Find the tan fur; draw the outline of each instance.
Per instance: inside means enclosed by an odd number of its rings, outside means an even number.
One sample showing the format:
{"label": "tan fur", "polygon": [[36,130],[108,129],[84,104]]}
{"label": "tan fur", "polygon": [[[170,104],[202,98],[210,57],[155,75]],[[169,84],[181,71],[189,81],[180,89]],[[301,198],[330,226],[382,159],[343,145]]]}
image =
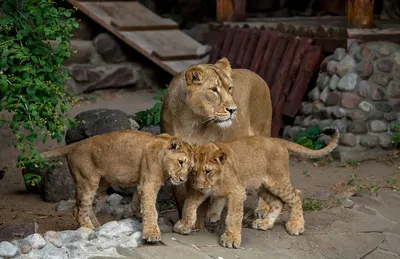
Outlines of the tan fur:
{"label": "tan fur", "polygon": [[246,198],[246,190],[250,188],[258,189],[259,194],[268,205],[270,209],[264,218],[256,219],[253,223],[253,228],[265,230],[271,228],[282,209],[284,202],[290,207],[290,217],[286,225],[287,232],[292,235],[300,235],[304,230],[304,221],[300,191],[293,188],[290,178],[289,165],[289,153],[295,153],[302,156],[311,157],[319,157],[330,153],[337,145],[339,133],[336,128],[330,128],[323,131],[331,136],[331,141],[328,146],[320,150],[311,150],[297,144],[277,138],[271,138],[260,136],[243,137],[235,141],[210,143],[197,147],[195,153],[195,164],[193,175],[189,176],[189,189],[188,196],[184,204],[182,219],[175,224],[174,231],[183,234],[189,234],[195,222],[197,206],[210,196],[227,198],[227,204],[226,229],[220,240],[221,246],[239,248],[241,243],[241,228],[243,213],[243,203]]}
{"label": "tan fur", "polygon": [[[270,136],[272,113],[270,93],[269,88],[265,81],[255,73],[246,69],[232,69],[229,62],[225,57],[213,64],[203,64],[191,66],[174,77],[170,83],[163,104],[161,114],[161,131],[169,134],[178,136],[189,143],[202,144],[214,141],[224,141],[233,139],[243,136],[259,135]],[[219,219],[226,200],[217,200],[209,210],[208,221],[215,221]],[[174,186],[173,191],[180,217],[184,199],[186,195],[185,185]],[[260,199],[258,210],[262,211],[267,205]],[[236,110],[231,115],[227,109]]]}
{"label": "tan fur", "polygon": [[157,223],[156,199],[159,188],[168,179],[174,184],[180,184],[186,182],[189,173],[194,164],[192,147],[177,137],[172,137],[166,134],[155,136],[148,133],[132,130],[117,131],[89,138],[79,142],[57,149],[42,153],[41,156],[48,159],[62,156],[66,156],[70,170],[76,186],[76,203],[74,215],[80,226],[91,229],[100,225],[92,209],[93,198],[99,185],[100,179],[104,179],[108,182],[125,186],[137,186],[138,192],[134,194],[132,205],[133,209],[140,204],[140,211],[143,216],[143,239],[152,242],[160,241],[161,233]]}

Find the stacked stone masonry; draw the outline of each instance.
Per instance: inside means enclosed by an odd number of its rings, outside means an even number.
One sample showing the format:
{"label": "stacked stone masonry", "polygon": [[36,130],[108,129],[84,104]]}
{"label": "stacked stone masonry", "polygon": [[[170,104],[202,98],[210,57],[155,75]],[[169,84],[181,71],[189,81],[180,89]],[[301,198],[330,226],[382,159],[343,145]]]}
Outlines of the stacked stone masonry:
{"label": "stacked stone masonry", "polygon": [[[322,128],[330,125],[334,125],[339,128],[341,134],[339,145],[334,152],[340,155],[352,153],[357,155],[351,156],[361,160],[370,158],[375,155],[379,155],[392,148],[392,126],[400,122],[400,45],[388,42],[371,42],[362,44],[353,43],[347,51],[342,48],[336,49],[333,55],[326,57],[322,63],[316,85],[308,94],[308,101],[303,102],[299,115],[295,118],[294,126],[286,126],[284,133],[284,138],[293,140],[300,129],[309,127],[317,124]],[[321,136],[324,143],[329,141],[328,136]]]}

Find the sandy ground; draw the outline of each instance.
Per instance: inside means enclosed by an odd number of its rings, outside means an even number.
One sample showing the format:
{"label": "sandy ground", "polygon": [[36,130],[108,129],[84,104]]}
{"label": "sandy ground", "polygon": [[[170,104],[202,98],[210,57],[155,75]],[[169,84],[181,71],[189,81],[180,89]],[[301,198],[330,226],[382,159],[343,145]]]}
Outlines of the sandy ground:
{"label": "sandy ground", "polygon": [[[349,190],[368,190],[380,188],[387,191],[396,191],[400,182],[400,165],[399,157],[395,153],[377,161],[367,161],[360,164],[355,163],[344,165],[324,160],[318,162],[293,158],[291,160],[292,181],[295,186],[303,191],[305,197],[318,196],[322,202],[315,207],[320,208],[327,206],[334,206],[338,205],[337,198],[340,194]],[[74,229],[78,227],[70,211],[59,212],[55,211],[57,204],[47,203],[41,200],[38,195],[27,193],[25,187],[20,169],[14,166],[19,152],[13,147],[14,139],[9,129],[3,125],[0,129],[0,169],[7,165],[9,169],[0,183],[0,228],[13,224],[18,224],[35,220],[38,224],[40,233],[50,230],[59,231],[69,229]],[[118,91],[106,91],[98,92],[96,100],[81,103],[70,110],[69,115],[74,116],[80,112],[90,109],[101,108],[119,109],[131,115],[139,110],[152,107],[155,101],[151,99],[155,93],[151,91],[135,91],[120,90]],[[54,141],[49,141],[45,144],[37,143],[39,151],[62,145]],[[111,216],[105,215],[99,215],[99,220],[103,223],[111,220]],[[255,205],[255,197],[248,197],[248,202]]]}

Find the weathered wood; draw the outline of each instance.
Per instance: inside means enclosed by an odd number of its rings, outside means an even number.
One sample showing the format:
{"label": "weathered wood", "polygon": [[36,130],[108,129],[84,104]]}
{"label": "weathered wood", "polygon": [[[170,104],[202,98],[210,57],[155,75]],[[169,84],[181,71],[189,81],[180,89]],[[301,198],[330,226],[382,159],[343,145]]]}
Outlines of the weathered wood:
{"label": "weathered wood", "polygon": [[255,51],[260,38],[261,32],[260,30],[256,30],[256,29],[252,31],[252,33],[251,38],[245,53],[243,60],[242,67],[248,69],[252,68],[251,67],[252,60],[254,56]]}
{"label": "weathered wood", "polygon": [[227,57],[229,53],[229,51],[233,42],[233,39],[235,35],[237,28],[237,27],[233,28],[228,28],[226,33],[226,37],[225,38],[222,46],[221,49],[218,59],[223,57]]}
{"label": "weathered wood", "polygon": [[234,21],[244,21],[246,18],[246,12],[247,4],[247,0],[230,0],[233,2],[234,14]]}
{"label": "weathered wood", "polygon": [[[278,68],[275,73],[271,75],[273,79],[272,80],[271,98],[272,104],[275,111],[279,99],[283,98],[284,86],[286,79],[287,79],[291,64],[295,54],[299,40],[297,40],[293,37],[287,37],[287,45],[284,50],[283,54],[278,54],[270,60],[274,63],[274,58],[277,58],[281,60]],[[278,53],[278,50],[275,52]],[[278,43],[279,45],[279,40]]]}
{"label": "weathered wood", "polygon": [[213,63],[214,63],[218,60],[224,41],[225,38],[227,34],[227,28],[223,28],[217,32],[218,36],[215,40],[212,46],[212,50],[210,58],[210,62]]}
{"label": "weathered wood", "polygon": [[[263,49],[264,53],[260,67],[257,73],[265,80],[265,74],[271,64],[271,59],[272,55],[275,50],[274,50],[279,37],[278,33],[276,32],[270,32],[270,37],[268,43],[268,45]],[[270,86],[271,82],[266,81]],[[254,54],[257,55],[258,55],[258,53]]]}
{"label": "weathered wood", "polygon": [[271,136],[274,137],[278,137],[279,131],[282,125],[282,116],[285,103],[286,100],[284,96],[282,96],[281,99],[279,99],[277,104],[276,105],[272,115]]}
{"label": "weathered wood", "polygon": [[270,37],[271,36],[269,31],[265,30],[264,30],[262,31],[261,31],[258,43],[255,49],[252,62],[250,68],[250,70],[256,73],[259,71],[261,63],[263,59],[264,53],[265,55],[265,50],[268,44]]}
{"label": "weathered wood", "polygon": [[302,102],[302,98],[305,94],[307,90],[309,81],[313,75],[315,67],[319,65],[321,53],[321,48],[318,46],[310,46],[302,59],[301,65],[294,84],[289,94],[287,103],[285,104],[284,114],[294,118],[300,108]]}
{"label": "weathered wood", "polygon": [[373,24],[373,18],[374,0],[348,0],[347,3],[347,14],[348,28],[372,28]]}
{"label": "weathered wood", "polygon": [[217,21],[219,22],[234,21],[234,12],[233,1],[231,0],[217,0],[216,5],[216,11]]}
{"label": "weathered wood", "polygon": [[[278,38],[275,47],[273,47],[271,55],[269,59],[268,60],[268,65],[264,70],[262,73],[263,77],[267,83],[273,86],[273,79],[275,75],[275,74],[279,67],[282,60],[282,57],[286,48],[287,44],[287,37],[283,35],[278,35]],[[268,48],[270,47],[269,45]]]}
{"label": "weathered wood", "polygon": [[156,30],[175,30],[179,29],[179,25],[175,22],[173,20],[166,18],[168,19],[163,19],[158,23],[154,23],[150,21],[148,22],[143,22],[135,21],[131,19],[123,20],[111,21],[111,25],[115,27],[120,31],[135,31]]}
{"label": "weathered wood", "polygon": [[239,51],[235,59],[234,66],[236,68],[243,68],[243,63],[245,55],[246,52],[249,47],[249,45],[251,38],[253,30],[249,28],[245,28],[247,29],[244,29],[240,46]]}
{"label": "weathered wood", "polygon": [[243,40],[244,32],[247,29],[239,28],[237,29],[236,29],[234,37],[233,36],[232,44],[230,48],[227,56],[226,56],[230,62],[233,68],[234,66],[235,68],[235,61],[237,56],[240,49],[241,44]]}

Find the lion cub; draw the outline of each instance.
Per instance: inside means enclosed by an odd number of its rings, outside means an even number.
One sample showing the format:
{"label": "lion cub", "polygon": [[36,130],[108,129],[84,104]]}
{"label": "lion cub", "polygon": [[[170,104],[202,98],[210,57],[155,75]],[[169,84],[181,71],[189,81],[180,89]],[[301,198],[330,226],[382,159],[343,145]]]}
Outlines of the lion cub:
{"label": "lion cub", "polygon": [[137,185],[138,193],[141,199],[140,204],[140,210],[143,216],[143,238],[149,242],[156,242],[161,240],[161,233],[157,222],[158,216],[156,208],[156,199],[159,189],[165,180],[169,179],[172,184],[177,185],[186,182],[189,172],[194,165],[193,148],[178,137],[173,137],[167,134],[163,134],[156,136],[147,133],[134,130],[123,130],[96,136],[53,150],[41,153],[42,158],[51,158],[66,156],[69,168],[76,186],[76,203],[74,215],[80,226],[92,229],[100,225],[94,214],[92,207],[93,200],[101,178],[104,178],[107,182],[127,186]]}
{"label": "lion cub", "polygon": [[218,142],[210,143],[196,147],[195,154],[195,164],[193,172],[193,176],[189,176],[189,192],[183,207],[182,218],[174,225],[174,231],[181,234],[189,234],[196,220],[197,207],[209,196],[227,198],[227,215],[225,220],[226,226],[225,232],[220,239],[220,244],[225,247],[234,248],[239,248],[241,243],[241,232],[243,212],[243,203],[246,198],[246,188],[257,188],[259,195],[268,205],[270,209],[264,218],[254,219],[253,228],[265,230],[271,228],[282,210],[283,202],[288,204],[290,208],[290,218],[285,227],[290,235],[298,235],[304,231],[304,221],[302,208],[301,193],[292,186],[290,178],[289,165],[289,152],[306,157],[321,157],[331,152],[337,145],[339,133],[337,128],[324,128],[323,133],[331,136],[331,141],[326,147],[320,150],[311,150],[295,143],[280,139],[261,136],[242,137],[236,140],[228,142]]}

